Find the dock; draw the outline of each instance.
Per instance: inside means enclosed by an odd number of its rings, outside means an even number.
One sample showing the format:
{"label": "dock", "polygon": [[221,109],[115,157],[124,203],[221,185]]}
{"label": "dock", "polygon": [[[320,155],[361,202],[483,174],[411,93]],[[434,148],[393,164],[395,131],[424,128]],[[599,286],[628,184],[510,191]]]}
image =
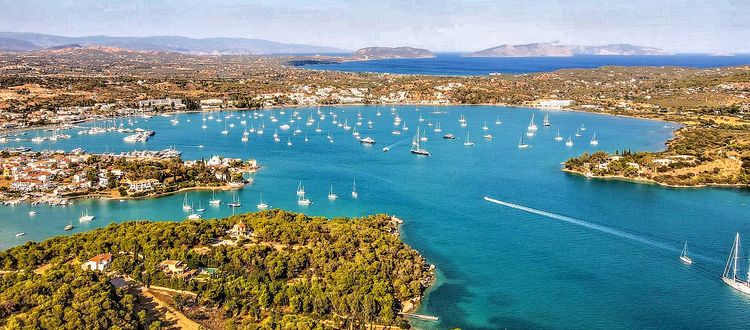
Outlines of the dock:
{"label": "dock", "polygon": [[430,321],[434,322],[439,320],[440,319],[436,316],[427,315],[411,313],[402,313],[404,312],[400,313],[399,314],[404,316],[413,318],[426,321]]}

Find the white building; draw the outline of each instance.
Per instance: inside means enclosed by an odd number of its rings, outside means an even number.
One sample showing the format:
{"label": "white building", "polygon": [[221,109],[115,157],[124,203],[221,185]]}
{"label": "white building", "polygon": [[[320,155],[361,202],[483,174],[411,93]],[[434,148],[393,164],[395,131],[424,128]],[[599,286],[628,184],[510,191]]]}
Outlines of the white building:
{"label": "white building", "polygon": [[104,271],[108,267],[112,260],[112,256],[110,253],[100,254],[90,259],[86,262],[81,265],[81,268],[85,270],[93,270]]}
{"label": "white building", "polygon": [[542,108],[550,108],[557,109],[571,106],[573,104],[573,100],[539,100],[537,105]]}

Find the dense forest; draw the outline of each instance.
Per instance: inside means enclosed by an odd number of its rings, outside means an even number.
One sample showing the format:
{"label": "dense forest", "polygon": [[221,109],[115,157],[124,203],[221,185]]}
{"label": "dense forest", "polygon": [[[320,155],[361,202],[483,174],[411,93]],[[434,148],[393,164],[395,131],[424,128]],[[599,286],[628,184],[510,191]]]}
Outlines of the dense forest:
{"label": "dense forest", "polygon": [[[71,236],[60,236],[38,243],[29,243],[0,253],[0,266],[4,271],[16,271],[2,276],[0,300],[0,324],[7,327],[58,328],[70,318],[84,328],[143,328],[154,325],[153,319],[139,312],[132,294],[123,289],[115,289],[108,279],[119,275],[131,279],[131,286],[159,286],[190,291],[196,296],[175,295],[175,306],[189,317],[209,327],[220,323],[219,328],[292,328],[296,329],[361,328],[374,324],[408,327],[408,323],[398,314],[406,301],[419,299],[432,281],[432,271],[420,254],[399,240],[395,223],[389,216],[381,215],[350,219],[344,218],[329,219],[273,210],[221,219],[175,222],[126,222]],[[191,269],[217,269],[210,277],[181,277],[163,271],[158,264],[167,259],[180,260]],[[113,253],[114,259],[104,274],[71,266],[102,253]],[[247,235],[229,235],[234,224],[247,225]],[[50,270],[40,273],[40,265]]]}

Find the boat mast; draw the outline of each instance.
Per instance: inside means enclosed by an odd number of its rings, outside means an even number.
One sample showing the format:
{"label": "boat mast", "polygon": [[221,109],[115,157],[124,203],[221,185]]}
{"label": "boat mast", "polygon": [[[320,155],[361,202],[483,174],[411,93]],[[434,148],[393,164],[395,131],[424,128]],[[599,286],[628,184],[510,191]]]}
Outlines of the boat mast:
{"label": "boat mast", "polygon": [[736,280],[737,265],[739,257],[739,248],[740,242],[739,233],[737,233],[736,236],[734,251],[734,259],[733,276],[733,280]]}

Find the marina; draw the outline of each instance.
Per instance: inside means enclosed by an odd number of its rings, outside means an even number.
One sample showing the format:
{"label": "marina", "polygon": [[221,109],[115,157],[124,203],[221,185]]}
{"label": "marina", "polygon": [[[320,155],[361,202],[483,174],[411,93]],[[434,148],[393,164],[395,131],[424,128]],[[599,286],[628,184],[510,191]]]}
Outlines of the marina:
{"label": "marina", "polygon": [[[457,325],[464,329],[488,329],[500,324],[513,327],[555,327],[556,323],[585,328],[621,328],[630,326],[659,327],[667,323],[677,327],[737,327],[748,322],[747,301],[720,279],[734,233],[750,233],[749,214],[742,191],[717,189],[673,189],[615,181],[593,180],[560,172],[560,162],[582,153],[598,150],[660,150],[673,133],[670,123],[570,112],[484,106],[470,107],[395,106],[394,114],[385,106],[320,107],[322,112],[334,111],[341,122],[357,123],[357,113],[373,121],[373,128],[353,124],[363,137],[370,137],[390,150],[369,147],[333,122],[331,114],[311,125],[300,125],[301,134],[279,131],[278,138],[295,144],[275,143],[272,135],[255,135],[245,143],[239,143],[244,130],[240,123],[241,113],[249,126],[274,131],[292,118],[290,109],[283,115],[276,110],[277,125],[269,125],[270,111],[211,113],[224,121],[203,120],[200,113],[178,114],[176,126],[169,118],[158,116],[139,122],[157,133],[145,143],[135,145],[124,142],[122,133],[76,134],[77,129],[59,131],[73,138],[36,143],[8,141],[4,147],[71,150],[80,147],[88,152],[127,153],[139,150],[164,150],[174,147],[185,160],[208,159],[214,155],[263,161],[264,169],[256,174],[254,184],[235,191],[214,190],[192,191],[164,197],[135,200],[76,199],[68,206],[34,205],[35,217],[28,216],[33,206],[25,202],[0,208],[0,247],[5,248],[58,235],[72,234],[132,219],[183,220],[195,213],[206,219],[262,209],[275,208],[330,217],[379,213],[396,214],[404,220],[400,236],[438,267],[438,282],[414,313],[439,317],[435,320],[412,320],[419,329],[442,329]],[[628,235],[624,237],[563,221],[543,221],[546,216],[488,203],[481,196],[503,196],[514,203],[593,224]],[[455,134],[456,141],[433,134],[427,142],[417,139],[432,156],[418,157],[410,154],[412,135],[422,134],[430,120],[447,134]],[[538,125],[534,137],[525,136],[532,114],[541,120],[548,113],[551,126]],[[403,123],[410,122],[412,134],[392,135],[395,112]],[[678,259],[686,240],[690,242],[691,268]],[[318,117],[315,108],[298,108],[300,118]],[[556,141],[557,132],[577,143],[570,147]],[[534,147],[519,151],[519,134]],[[594,130],[600,140],[597,147],[591,145]],[[89,221],[74,222],[84,215],[96,217]],[[462,147],[467,137],[475,146],[471,148]],[[462,128],[458,120],[463,115],[468,126]],[[332,192],[338,196],[334,202],[326,197]],[[304,185],[302,197],[295,192]],[[480,138],[491,133],[492,141]],[[534,257],[524,252],[533,249]]]}

